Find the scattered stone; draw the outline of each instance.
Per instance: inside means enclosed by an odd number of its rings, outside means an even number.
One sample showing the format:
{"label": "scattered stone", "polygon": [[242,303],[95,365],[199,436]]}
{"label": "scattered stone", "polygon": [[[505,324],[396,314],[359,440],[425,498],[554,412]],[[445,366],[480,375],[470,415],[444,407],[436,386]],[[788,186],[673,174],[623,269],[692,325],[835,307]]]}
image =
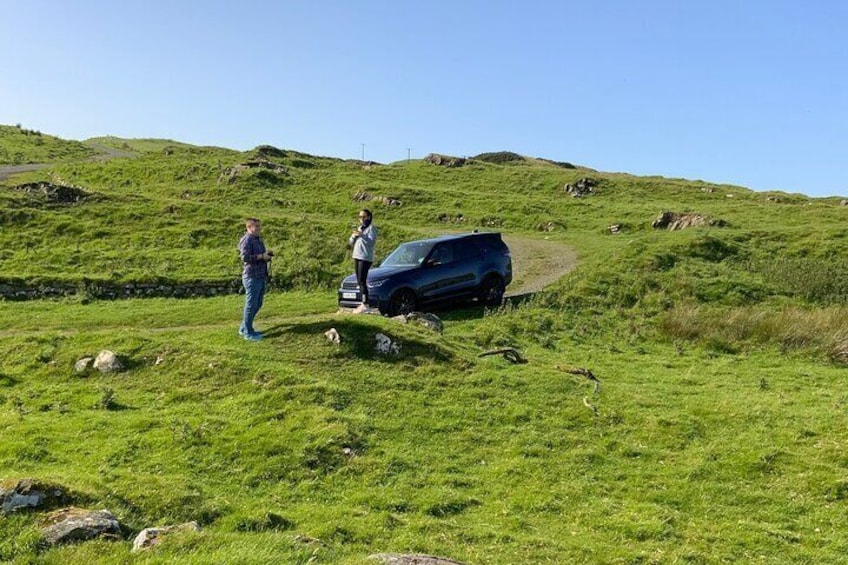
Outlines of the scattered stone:
{"label": "scattered stone", "polygon": [[90,368],[95,358],[88,356],[80,359],[74,364],[74,371],[78,373],[87,372]]}
{"label": "scattered stone", "polygon": [[545,232],[552,232],[556,230],[559,226],[558,222],[553,221],[549,221],[537,225],[537,230]]}
{"label": "scattered stone", "polygon": [[462,563],[448,558],[417,554],[375,554],[368,557],[372,560],[377,560],[383,563],[383,565],[463,565]]}
{"label": "scattered stone", "polygon": [[711,193],[715,192],[715,188],[713,187],[703,187],[702,186],[701,191],[707,193]]}
{"label": "scattered stone", "polygon": [[123,364],[118,356],[114,352],[107,350],[101,350],[98,354],[93,363],[93,367],[103,373],[116,372],[123,369]]}
{"label": "scattered stone", "polygon": [[164,354],[160,354],[159,356],[158,354],[154,362],[154,366],[157,366],[163,363],[165,360]]}
{"label": "scattered stone", "polygon": [[335,328],[331,328],[324,333],[324,334],[330,342],[336,344],[340,344],[340,335]]}
{"label": "scattered stone", "polygon": [[652,227],[658,229],[666,229],[673,231],[691,227],[708,226],[722,227],[727,224],[722,220],[710,219],[701,214],[692,213],[680,214],[667,211],[663,211],[659,215],[652,223]]}
{"label": "scattered stone", "polygon": [[766,201],[771,202],[779,203],[782,202],[780,198],[775,196],[768,196],[767,198],[766,196]]}
{"label": "scattered stone", "polygon": [[17,481],[8,481],[0,485],[0,513],[6,514],[25,509],[44,509],[67,503],[69,498],[65,490],[61,487],[40,482],[34,479],[22,479]]}
{"label": "scattered stone", "polygon": [[430,153],[425,158],[426,162],[436,165],[450,168],[454,168],[463,166],[469,162],[469,160],[465,158],[455,157],[437,154],[435,153]]}
{"label": "scattered stone", "polygon": [[623,227],[621,224],[613,224],[608,227],[608,231],[613,234],[616,234],[621,232]]}
{"label": "scattered stone", "polygon": [[499,227],[503,226],[504,220],[498,217],[488,217],[480,219],[480,223],[483,225],[489,227]]}
{"label": "scattered stone", "polygon": [[848,206],[848,199],[844,199],[840,201],[840,206]]}
{"label": "scattered stone", "polygon": [[564,187],[564,191],[570,194],[575,198],[579,198],[593,193],[597,184],[596,181],[590,178],[581,178],[574,184],[566,184]]}
{"label": "scattered stone", "polygon": [[170,534],[180,532],[200,532],[203,530],[195,520],[184,524],[168,526],[148,528],[141,531],[136,537],[133,542],[133,551],[138,551],[150,548],[159,544]]}
{"label": "scattered stone", "polygon": [[441,213],[437,218],[438,221],[441,222],[462,223],[466,221],[466,219],[463,214],[452,215],[445,213]]}
{"label": "scattered stone", "polygon": [[71,507],[59,510],[49,515],[42,526],[41,531],[47,543],[51,545],[61,544],[76,541],[83,541],[98,538],[113,540],[122,540],[121,525],[111,512],[107,510],[92,511]]}
{"label": "scattered stone", "polygon": [[378,354],[387,355],[399,355],[400,351],[400,344],[396,342],[392,341],[392,339],[381,333],[376,333],[375,338],[376,344],[375,349]]}

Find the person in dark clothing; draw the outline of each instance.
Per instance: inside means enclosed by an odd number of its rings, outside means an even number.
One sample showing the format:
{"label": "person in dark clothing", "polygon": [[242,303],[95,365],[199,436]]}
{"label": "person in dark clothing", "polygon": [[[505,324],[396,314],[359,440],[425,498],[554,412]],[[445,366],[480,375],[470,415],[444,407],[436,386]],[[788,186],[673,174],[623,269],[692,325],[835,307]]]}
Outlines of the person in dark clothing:
{"label": "person in dark clothing", "polygon": [[351,235],[348,244],[353,250],[353,257],[355,265],[355,271],[362,300],[362,304],[358,307],[357,311],[368,311],[368,295],[367,278],[368,272],[374,260],[374,250],[377,238],[377,229],[372,223],[373,216],[370,210],[364,209],[359,212],[358,218],[361,224]]}
{"label": "person in dark clothing", "polygon": [[268,277],[268,264],[271,260],[273,253],[267,250],[261,238],[261,223],[259,219],[251,218],[246,221],[246,232],[239,242],[238,246],[239,254],[243,264],[242,282],[245,289],[245,303],[242,322],[239,328],[239,334],[249,341],[257,341],[262,339],[262,334],[254,330],[253,323],[255,317],[262,305]]}

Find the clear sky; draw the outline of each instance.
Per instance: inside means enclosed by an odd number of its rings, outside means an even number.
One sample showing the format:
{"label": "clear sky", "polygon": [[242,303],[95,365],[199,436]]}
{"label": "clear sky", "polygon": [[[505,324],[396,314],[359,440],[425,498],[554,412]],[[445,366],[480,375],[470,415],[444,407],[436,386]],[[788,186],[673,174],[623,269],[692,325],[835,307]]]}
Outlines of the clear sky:
{"label": "clear sky", "polygon": [[570,1],[435,0],[187,1],[173,0],[0,0],[0,123],[18,124],[75,140],[108,134],[124,137],[165,137],[193,143],[245,149],[264,143],[320,155],[359,158],[387,162],[438,152],[460,156],[502,150],[581,164],[601,170],[680,177],[737,184],[760,190],[776,189],[822,196],[848,193],[848,2],[832,0],[648,0]]}

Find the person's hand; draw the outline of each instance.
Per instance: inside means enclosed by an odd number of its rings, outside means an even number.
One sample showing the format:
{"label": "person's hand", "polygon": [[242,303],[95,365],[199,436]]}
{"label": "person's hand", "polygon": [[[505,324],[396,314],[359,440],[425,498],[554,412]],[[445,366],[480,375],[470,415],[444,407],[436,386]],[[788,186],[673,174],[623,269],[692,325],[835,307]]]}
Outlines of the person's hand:
{"label": "person's hand", "polygon": [[360,237],[362,232],[360,231],[362,230],[356,230],[352,232],[352,237]]}

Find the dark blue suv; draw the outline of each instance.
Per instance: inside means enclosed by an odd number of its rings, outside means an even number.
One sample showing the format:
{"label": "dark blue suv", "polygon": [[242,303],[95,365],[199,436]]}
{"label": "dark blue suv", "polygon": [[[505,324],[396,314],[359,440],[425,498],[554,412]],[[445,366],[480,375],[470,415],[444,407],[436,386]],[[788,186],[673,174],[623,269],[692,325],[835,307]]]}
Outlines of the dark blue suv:
{"label": "dark blue suv", "polygon": [[[369,306],[378,307],[381,313],[391,316],[408,313],[435,303],[475,298],[487,306],[498,306],[502,303],[505,287],[512,281],[512,267],[510,251],[498,233],[475,233],[450,235],[404,243],[395,249],[379,266],[370,270],[367,278]],[[345,278],[338,292],[339,305],[343,307],[356,307],[362,302],[355,274]]]}

